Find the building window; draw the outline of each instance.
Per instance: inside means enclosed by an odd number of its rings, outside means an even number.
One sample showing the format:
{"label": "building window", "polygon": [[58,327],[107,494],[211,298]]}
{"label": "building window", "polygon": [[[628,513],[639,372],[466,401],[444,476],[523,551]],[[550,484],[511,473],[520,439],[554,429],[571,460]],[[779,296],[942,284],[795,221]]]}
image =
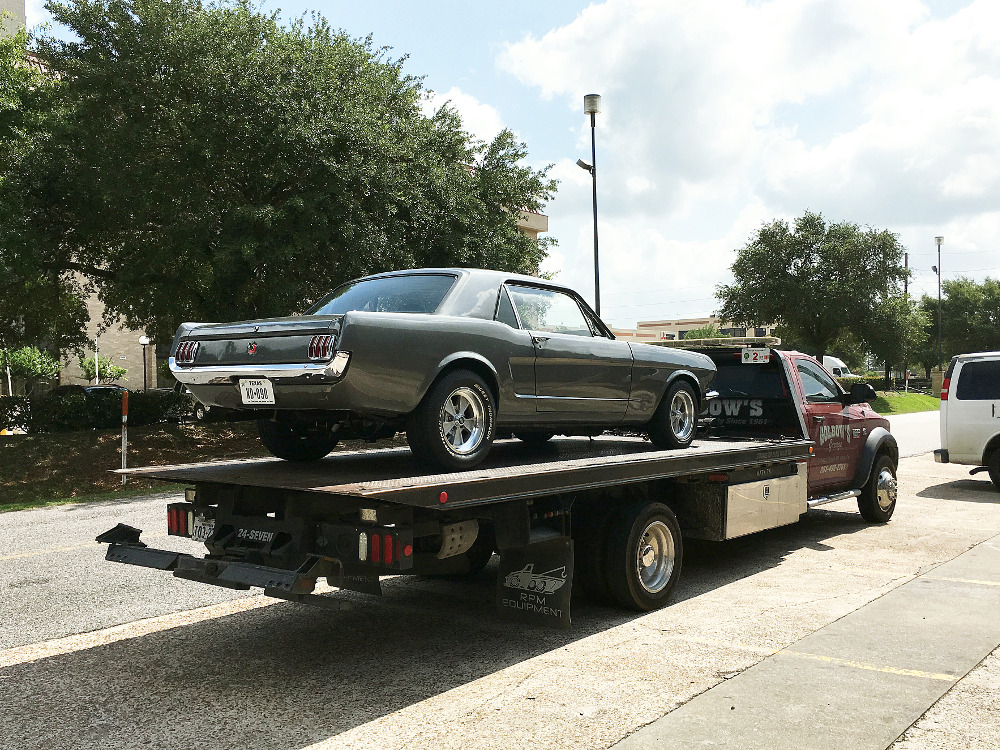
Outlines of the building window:
{"label": "building window", "polygon": [[761,337],[766,336],[767,332],[766,328],[755,328],[755,333],[753,334],[757,337]]}

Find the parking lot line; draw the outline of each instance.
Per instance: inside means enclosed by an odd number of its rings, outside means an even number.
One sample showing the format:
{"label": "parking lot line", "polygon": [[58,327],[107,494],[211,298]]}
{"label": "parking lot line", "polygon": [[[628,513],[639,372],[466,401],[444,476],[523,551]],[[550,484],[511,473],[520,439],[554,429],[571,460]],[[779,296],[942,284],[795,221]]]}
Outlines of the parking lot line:
{"label": "parking lot line", "polygon": [[[74,545],[42,548],[9,555],[0,556],[0,562],[27,558],[60,552],[74,551],[105,546],[95,541],[91,541]],[[148,539],[161,538],[167,536],[167,534],[146,534],[144,538]]]}

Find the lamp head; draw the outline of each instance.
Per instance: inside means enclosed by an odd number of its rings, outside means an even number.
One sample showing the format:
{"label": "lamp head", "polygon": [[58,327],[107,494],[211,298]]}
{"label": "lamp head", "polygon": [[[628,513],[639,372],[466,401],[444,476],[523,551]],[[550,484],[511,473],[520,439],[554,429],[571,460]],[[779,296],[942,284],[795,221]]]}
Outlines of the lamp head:
{"label": "lamp head", "polygon": [[935,238],[935,242],[938,247],[940,247],[943,243],[944,237],[942,236],[936,236]]}
{"label": "lamp head", "polygon": [[577,166],[589,172],[593,172],[593,166],[579,158],[576,162]]}
{"label": "lamp head", "polygon": [[601,110],[601,96],[597,94],[587,94],[584,98],[584,110],[585,114],[598,114]]}

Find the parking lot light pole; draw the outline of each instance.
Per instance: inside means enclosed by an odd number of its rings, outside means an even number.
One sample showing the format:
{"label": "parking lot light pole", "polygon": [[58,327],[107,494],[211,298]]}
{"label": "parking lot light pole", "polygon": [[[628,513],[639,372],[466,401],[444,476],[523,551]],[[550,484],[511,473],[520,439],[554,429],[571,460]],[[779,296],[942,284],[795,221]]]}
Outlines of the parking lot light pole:
{"label": "parking lot light pole", "polygon": [[941,247],[943,243],[944,236],[936,236],[935,240],[937,247],[937,265],[936,269],[937,273],[938,289],[937,321],[938,347],[939,371],[943,371],[942,336],[942,320],[941,297]]}
{"label": "parking lot light pole", "polygon": [[595,311],[600,317],[600,296],[599,273],[598,238],[597,201],[596,152],[596,127],[595,115],[601,112],[601,96],[596,94],[587,94],[584,98],[584,112],[590,116],[590,121],[592,140],[592,162],[588,165],[578,160],[577,164],[591,172],[592,180],[593,202],[594,265],[595,289]]}
{"label": "parking lot light pole", "polygon": [[148,390],[147,381],[147,347],[150,343],[150,339],[145,335],[141,335],[138,342],[143,348],[143,388],[144,392]]}

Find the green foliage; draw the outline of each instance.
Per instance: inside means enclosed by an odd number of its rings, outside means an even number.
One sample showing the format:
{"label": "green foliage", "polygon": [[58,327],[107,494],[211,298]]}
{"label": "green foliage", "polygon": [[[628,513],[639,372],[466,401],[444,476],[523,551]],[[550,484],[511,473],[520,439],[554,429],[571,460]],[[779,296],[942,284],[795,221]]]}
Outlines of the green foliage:
{"label": "green foliage", "polygon": [[968,352],[1000,350],[1000,280],[987,278],[981,285],[966,277],[942,282],[942,334],[946,362],[951,356]]}
{"label": "green foliage", "polygon": [[[0,342],[9,347],[45,344],[63,349],[76,347],[85,340],[84,326],[86,322],[85,290],[79,278],[72,276],[72,268],[53,265],[51,254],[33,245],[21,196],[17,195],[20,166],[48,135],[45,122],[60,117],[54,98],[59,85],[58,78],[44,75],[28,57],[26,34],[23,30],[12,36],[0,36],[0,197],[0,276],[3,280],[3,291],[0,295]],[[64,196],[51,195],[53,201],[62,201]]]}
{"label": "green foliage", "polygon": [[[81,389],[54,391],[32,400],[26,426],[30,433],[53,432],[67,432],[92,429],[113,429],[121,426],[122,392],[115,389],[96,390],[86,393]],[[129,392],[129,409],[128,424],[134,426],[153,424],[175,419],[188,408],[183,395],[168,391]],[[3,415],[3,400],[0,398],[0,420]]]}
{"label": "green foliage", "polygon": [[708,325],[686,331],[685,339],[699,339],[722,338],[730,338],[729,334],[722,332],[717,325],[709,324]]}
{"label": "green foliage", "polygon": [[881,391],[886,390],[891,386],[886,381],[884,374],[867,374],[865,375],[855,375],[844,377],[836,378],[845,390],[850,391],[851,386],[857,383],[867,383],[877,390]]}
{"label": "green foliage", "polygon": [[85,379],[89,381],[94,381],[98,373],[100,377],[100,383],[111,383],[124,377],[128,370],[117,365],[109,358],[98,355],[96,365],[94,357],[82,358],[78,361],[83,372]]}
{"label": "green foliage", "polygon": [[902,265],[903,249],[896,236],[887,230],[863,229],[850,222],[827,224],[820,214],[807,212],[795,221],[794,230],[783,220],[763,225],[739,253],[732,267],[734,284],[718,286],[717,295],[722,302],[720,316],[733,322],[757,326],[774,322],[779,325],[782,337],[801,343],[801,347],[819,357],[828,352],[839,338],[850,332],[880,359],[897,357],[892,349],[912,326],[900,288],[907,272]]}
{"label": "green foliage", "polygon": [[243,319],[301,311],[342,281],[372,272],[418,266],[479,266],[535,272],[548,244],[531,240],[515,228],[521,210],[539,210],[556,188],[546,172],[523,167],[526,149],[506,130],[488,144],[472,140],[454,110],[447,105],[428,117],[421,112],[427,92],[385,50],[335,31],[319,15],[284,28],[245,0],[204,4],[198,0],[68,0],[48,4],[54,22],[65,27],[73,41],[42,37],[37,48],[58,78],[42,95],[28,95],[23,109],[35,117],[0,181],[0,241],[22,267],[61,274],[80,270],[96,287],[109,320],[117,316],[156,339],[169,339],[179,321]]}
{"label": "green foliage", "polygon": [[26,346],[15,350],[0,350],[0,369],[5,377],[8,366],[12,377],[23,382],[26,394],[30,394],[39,381],[56,377],[61,369],[58,361],[46,352],[32,346]]}
{"label": "green foliage", "polygon": [[17,396],[0,396],[0,430],[11,429],[27,430],[30,420],[30,401],[27,397]]}

